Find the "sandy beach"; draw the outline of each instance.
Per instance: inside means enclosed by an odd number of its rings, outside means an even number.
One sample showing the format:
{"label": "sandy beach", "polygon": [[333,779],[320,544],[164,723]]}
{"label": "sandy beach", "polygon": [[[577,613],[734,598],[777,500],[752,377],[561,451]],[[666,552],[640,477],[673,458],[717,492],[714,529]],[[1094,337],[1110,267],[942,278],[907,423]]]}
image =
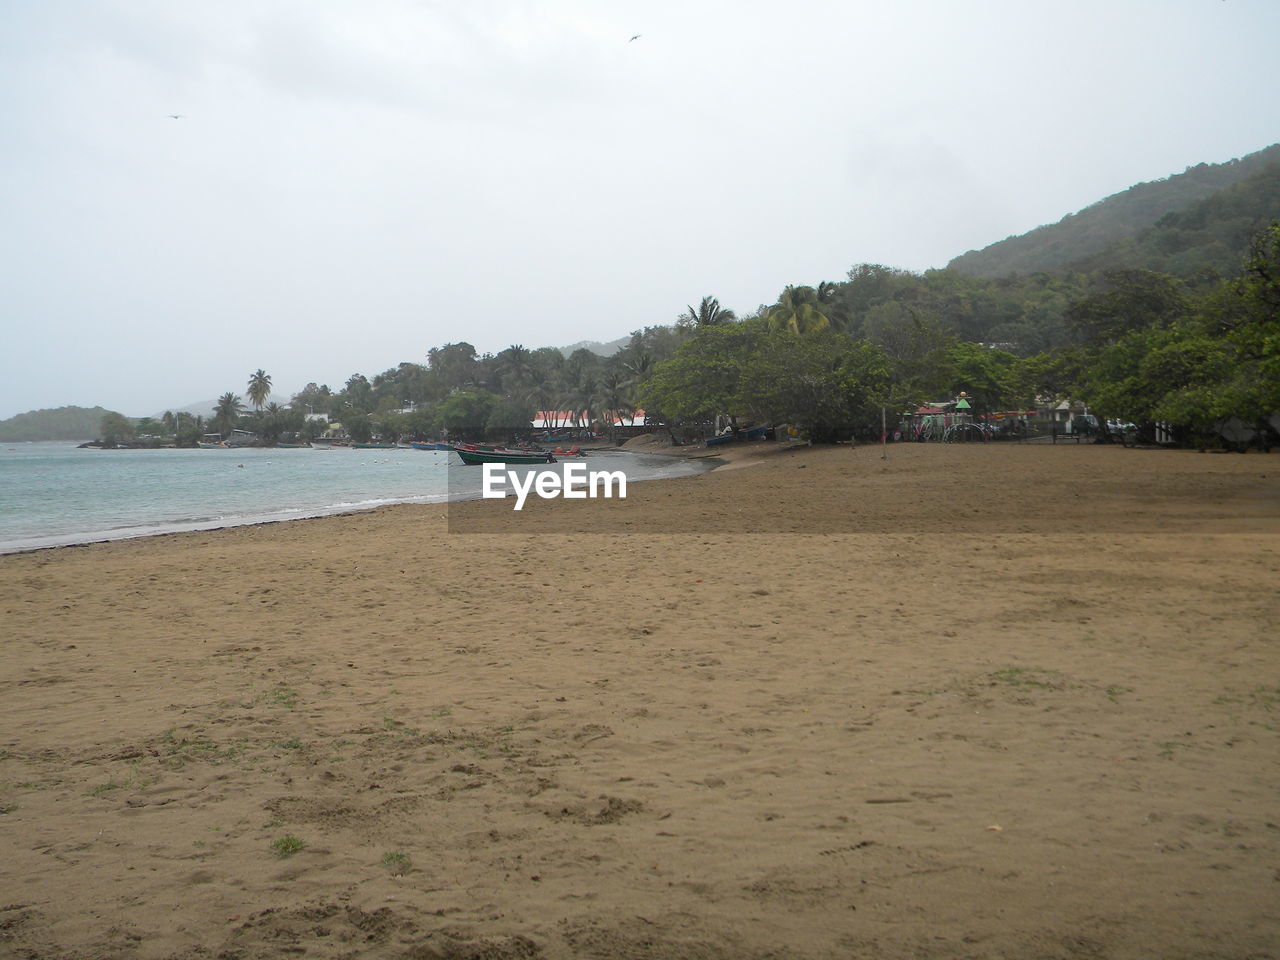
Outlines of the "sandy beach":
{"label": "sandy beach", "polygon": [[0,556],[0,956],[30,958],[268,958],[744,960],[799,958],[1280,958],[1280,458],[1222,455],[1085,446],[915,445],[778,450],[763,444],[730,452],[728,465],[699,476],[632,485],[625,500],[396,506],[360,514]]}

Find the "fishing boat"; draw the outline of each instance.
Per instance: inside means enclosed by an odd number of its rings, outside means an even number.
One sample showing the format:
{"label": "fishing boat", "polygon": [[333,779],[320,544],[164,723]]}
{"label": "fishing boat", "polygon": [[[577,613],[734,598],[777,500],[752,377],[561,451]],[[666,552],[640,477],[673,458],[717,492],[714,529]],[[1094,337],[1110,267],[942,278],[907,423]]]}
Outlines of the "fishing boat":
{"label": "fishing boat", "polygon": [[427,451],[451,451],[453,448],[450,444],[442,442],[418,442],[414,441],[410,445],[413,449]]}
{"label": "fishing boat", "polygon": [[230,449],[229,445],[225,442],[219,441],[214,442],[210,441],[198,441],[196,446],[200,449]]}
{"label": "fishing boat", "polygon": [[353,442],[350,446],[354,449],[397,449],[397,444],[393,443],[376,443],[372,442],[366,443],[359,443]]}
{"label": "fishing boat", "polygon": [[500,448],[483,450],[454,445],[453,449],[466,465],[478,465],[488,463],[532,464],[556,462],[552,453],[543,451],[509,450]]}
{"label": "fishing boat", "polygon": [[304,443],[290,443],[278,442],[275,447],[282,449],[296,449],[307,448],[311,445]]}
{"label": "fishing boat", "polygon": [[768,430],[768,426],[759,426],[744,430],[716,435],[705,440],[705,446],[714,446],[741,441],[751,442],[765,440]]}

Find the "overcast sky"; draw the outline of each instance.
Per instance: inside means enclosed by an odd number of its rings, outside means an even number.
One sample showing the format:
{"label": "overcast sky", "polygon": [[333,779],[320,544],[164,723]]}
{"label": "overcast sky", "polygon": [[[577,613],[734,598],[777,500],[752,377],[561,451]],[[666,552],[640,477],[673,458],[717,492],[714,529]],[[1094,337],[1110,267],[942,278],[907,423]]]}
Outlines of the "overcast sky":
{"label": "overcast sky", "polygon": [[482,352],[616,338],[646,325],[669,323],[706,293],[741,313],[774,300],[785,285],[843,279],[853,263],[872,261],[919,271],[1069,213],[1138,182],[1241,156],[1280,140],[1280,3],[1275,0],[615,0],[0,0],[0,418],[36,408],[100,404],[136,417],[237,391],[260,366],[286,394],[312,380],[338,387],[356,371],[370,376],[446,342],[468,340]]}

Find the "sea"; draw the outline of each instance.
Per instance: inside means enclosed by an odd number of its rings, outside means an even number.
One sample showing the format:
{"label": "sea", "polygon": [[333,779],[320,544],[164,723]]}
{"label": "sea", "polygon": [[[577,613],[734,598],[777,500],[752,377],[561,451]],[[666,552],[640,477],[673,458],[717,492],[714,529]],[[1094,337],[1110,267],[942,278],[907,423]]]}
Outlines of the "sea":
{"label": "sea", "polygon": [[[0,444],[0,553],[193,530],[278,521],[357,511],[395,503],[437,503],[481,498],[482,467],[463,467],[455,453],[412,449],[362,450],[344,447],[287,449],[247,448],[219,449],[82,449],[72,443],[33,442]],[[622,470],[630,483],[692,474],[708,469],[709,464],[674,458],[614,451],[592,451],[585,460],[590,470]],[[563,469],[563,463],[543,467],[510,467],[515,471]]]}

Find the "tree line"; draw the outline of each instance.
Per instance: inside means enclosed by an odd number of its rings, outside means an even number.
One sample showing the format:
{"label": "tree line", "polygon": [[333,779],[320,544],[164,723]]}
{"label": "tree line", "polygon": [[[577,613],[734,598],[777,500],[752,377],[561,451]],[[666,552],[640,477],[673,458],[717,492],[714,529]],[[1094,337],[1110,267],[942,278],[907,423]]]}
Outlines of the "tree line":
{"label": "tree line", "polygon": [[266,402],[272,379],[261,368],[248,378],[245,394],[225,393],[208,419],[181,413],[135,425],[136,433],[163,433],[193,445],[201,433],[248,429],[266,441],[309,439],[330,427],[309,417],[322,413],[355,440],[428,438],[505,439],[527,433],[537,410],[571,411],[569,425],[611,424],[609,413],[630,414],[637,409],[669,429],[699,436],[718,415],[739,423],[791,423],[819,440],[873,433],[884,409],[891,416],[965,391],[976,414],[1024,407],[1038,400],[1072,399],[1086,403],[1099,418],[1131,421],[1150,434],[1163,421],[1187,442],[1202,440],[1224,416],[1262,425],[1280,405],[1280,220],[1255,234],[1234,277],[1177,277],[1135,267],[993,279],[968,276],[949,269],[915,273],[876,264],[854,265],[843,281],[787,286],[775,301],[740,315],[706,295],[671,322],[643,328],[612,356],[512,345],[494,354],[481,354],[466,341],[429,349],[424,362],[404,362],[370,377],[356,372],[339,388],[310,383],[284,406]]}
{"label": "tree line", "polygon": [[915,274],[866,263],[852,269],[845,283],[787,288],[775,303],[740,321],[700,325],[669,359],[657,364],[641,392],[646,409],[672,422],[704,422],[715,414],[755,423],[797,423],[817,440],[877,433],[882,409],[894,417],[927,402],[953,399],[963,390],[976,414],[1022,409],[1036,402],[1070,399],[1085,403],[1099,419],[1134,422],[1144,438],[1153,440],[1158,422],[1179,441],[1202,444],[1215,438],[1220,421],[1234,417],[1254,426],[1267,444],[1279,439],[1269,418],[1280,410],[1280,221],[1274,221],[1254,235],[1238,274],[1225,280],[1185,279],[1132,267],[1082,274],[982,280],[947,270]]}

